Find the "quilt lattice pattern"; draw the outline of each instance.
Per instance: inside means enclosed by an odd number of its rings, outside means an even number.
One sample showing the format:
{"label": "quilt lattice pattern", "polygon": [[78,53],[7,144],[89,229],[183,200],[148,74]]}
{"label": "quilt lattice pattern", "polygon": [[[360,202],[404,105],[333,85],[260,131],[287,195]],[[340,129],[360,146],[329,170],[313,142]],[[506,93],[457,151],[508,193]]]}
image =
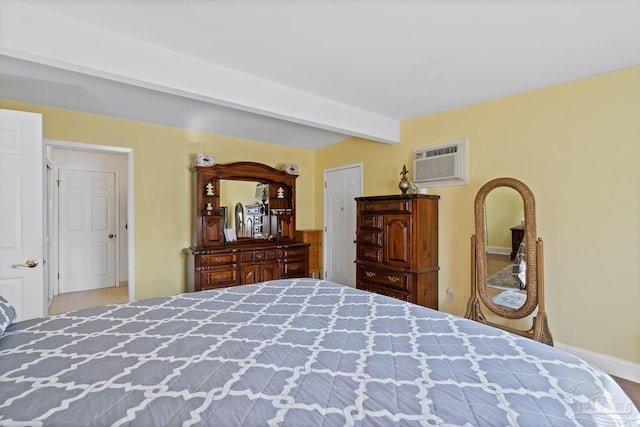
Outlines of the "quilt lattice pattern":
{"label": "quilt lattice pattern", "polygon": [[226,426],[463,425],[622,425],[640,422],[640,416],[611,378],[585,362],[562,351],[478,323],[422,307],[324,281],[297,279],[188,294],[99,308],[18,323],[10,327],[0,341],[0,424],[85,426],[220,425]]}

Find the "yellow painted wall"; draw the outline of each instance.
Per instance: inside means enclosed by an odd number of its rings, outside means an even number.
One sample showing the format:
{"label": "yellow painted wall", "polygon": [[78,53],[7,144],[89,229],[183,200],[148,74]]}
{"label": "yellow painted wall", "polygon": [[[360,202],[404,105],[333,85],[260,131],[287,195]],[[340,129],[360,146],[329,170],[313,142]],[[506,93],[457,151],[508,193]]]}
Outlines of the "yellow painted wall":
{"label": "yellow painted wall", "polygon": [[[184,285],[184,268],[181,249],[189,244],[189,155],[196,152],[214,152],[219,163],[248,160],[274,165],[283,161],[298,163],[301,175],[298,181],[298,228],[317,228],[323,224],[322,197],[322,172],[328,168],[363,162],[364,195],[396,194],[402,163],[411,168],[411,149],[467,137],[469,141],[469,182],[467,186],[431,189],[440,196],[440,309],[463,315],[469,291],[470,237],[473,233],[473,200],[480,185],[498,176],[516,177],[531,187],[537,199],[538,232],[545,242],[545,279],[550,326],[556,341],[640,364],[640,323],[637,312],[640,301],[640,273],[638,268],[640,227],[640,67],[628,69],[402,122],[400,144],[388,145],[354,138],[314,152],[232,138],[1,100],[0,108],[39,112],[44,116],[44,138],[133,148],[135,161],[135,251],[137,299],[180,292]],[[454,289],[454,300],[446,300],[445,289]]]}
{"label": "yellow painted wall", "polygon": [[301,176],[297,179],[297,228],[310,228],[314,227],[313,190],[315,185],[314,168],[314,151],[305,150],[174,128],[71,111],[0,100],[0,108],[42,113],[44,138],[48,139],[119,147],[134,148],[135,293],[137,299],[179,293],[185,290],[185,269],[182,249],[190,245],[191,206],[190,201],[190,156],[197,152],[210,152],[215,154],[217,163],[228,163],[238,161],[254,161],[274,166],[280,162],[298,163]]}
{"label": "yellow painted wall", "polygon": [[[470,237],[473,233],[473,202],[476,192],[485,182],[500,176],[515,177],[527,184],[536,196],[538,233],[544,240],[546,298],[550,327],[556,341],[640,364],[640,270],[638,266],[640,253],[640,66],[405,121],[401,125],[401,143],[394,145],[351,139],[317,151],[316,190],[316,216],[322,225],[322,174],[325,169],[358,162],[363,162],[364,195],[398,194],[397,184],[403,163],[410,169],[412,149],[467,137],[469,142],[469,185],[432,189],[431,193],[440,195],[440,309],[462,315],[469,295]],[[452,288],[456,294],[453,300],[446,300],[446,288]]]}

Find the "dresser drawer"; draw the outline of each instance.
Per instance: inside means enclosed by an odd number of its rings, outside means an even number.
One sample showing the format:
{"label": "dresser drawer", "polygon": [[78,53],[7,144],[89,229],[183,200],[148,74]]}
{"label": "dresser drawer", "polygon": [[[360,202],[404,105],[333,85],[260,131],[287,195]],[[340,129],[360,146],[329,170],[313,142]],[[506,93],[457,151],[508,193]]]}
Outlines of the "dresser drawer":
{"label": "dresser drawer", "polygon": [[201,285],[200,291],[204,291],[218,289],[231,287],[240,285],[239,281],[238,283],[232,282],[234,283],[223,283],[209,284]]}
{"label": "dresser drawer", "polygon": [[212,270],[201,271],[200,274],[201,281],[200,281],[202,289],[209,288],[216,285],[224,285],[239,284],[238,272],[238,268],[234,267],[235,268],[224,268]]}
{"label": "dresser drawer", "polygon": [[254,262],[258,262],[276,259],[276,250],[256,250],[250,251],[242,252],[241,258],[243,263]]}
{"label": "dresser drawer", "polygon": [[380,263],[382,263],[383,256],[382,247],[374,247],[370,246],[358,245],[357,250],[358,250],[357,257],[359,260]]}
{"label": "dresser drawer", "polygon": [[224,265],[237,263],[238,259],[238,253],[224,253],[226,254],[206,255],[199,255],[200,263],[200,267],[211,267]]}
{"label": "dresser drawer", "polygon": [[280,278],[286,278],[305,277],[307,273],[306,270],[306,262],[302,261],[298,262],[287,262],[280,264]]}
{"label": "dresser drawer", "polygon": [[279,249],[279,258],[289,259],[306,258],[307,252],[307,247],[302,247],[300,248],[287,248]]}
{"label": "dresser drawer", "polygon": [[408,290],[409,288],[410,276],[390,270],[380,270],[361,265],[358,265],[358,279],[373,284],[377,284],[395,288]]}
{"label": "dresser drawer", "polygon": [[362,206],[364,211],[394,211],[411,212],[411,200],[379,200],[377,201],[365,201]]}

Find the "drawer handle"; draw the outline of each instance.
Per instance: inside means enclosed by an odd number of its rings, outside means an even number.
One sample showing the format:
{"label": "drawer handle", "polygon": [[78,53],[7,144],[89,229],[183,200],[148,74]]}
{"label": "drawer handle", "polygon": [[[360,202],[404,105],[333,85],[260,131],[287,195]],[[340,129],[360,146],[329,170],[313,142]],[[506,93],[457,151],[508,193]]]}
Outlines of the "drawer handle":
{"label": "drawer handle", "polygon": [[216,262],[220,263],[225,261],[225,258],[223,257],[218,257],[214,260],[216,260]]}
{"label": "drawer handle", "polygon": [[375,252],[371,251],[365,251],[364,254],[366,257],[371,257],[375,255]]}
{"label": "drawer handle", "polygon": [[292,271],[296,271],[300,269],[300,266],[296,265],[292,266],[289,266],[289,270]]}
{"label": "drawer handle", "polygon": [[225,275],[220,274],[220,275],[215,276],[215,279],[218,280],[222,280],[227,278],[227,276]]}
{"label": "drawer handle", "polygon": [[395,283],[401,280],[399,277],[395,276],[387,276],[387,278],[390,282]]}
{"label": "drawer handle", "polygon": [[366,271],[365,274],[367,277],[372,277],[376,276],[376,273],[368,271]]}

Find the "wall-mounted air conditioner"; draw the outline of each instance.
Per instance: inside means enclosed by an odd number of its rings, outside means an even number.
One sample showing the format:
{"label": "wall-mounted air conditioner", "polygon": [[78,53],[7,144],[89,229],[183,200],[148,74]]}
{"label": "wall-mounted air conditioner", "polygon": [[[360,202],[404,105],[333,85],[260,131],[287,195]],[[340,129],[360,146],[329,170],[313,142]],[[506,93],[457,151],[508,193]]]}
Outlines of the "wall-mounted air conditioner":
{"label": "wall-mounted air conditioner", "polygon": [[462,139],[451,142],[417,149],[414,149],[413,156],[413,169],[414,173],[413,180],[414,184],[418,187],[434,187],[458,185],[465,185],[467,182],[467,139]]}

